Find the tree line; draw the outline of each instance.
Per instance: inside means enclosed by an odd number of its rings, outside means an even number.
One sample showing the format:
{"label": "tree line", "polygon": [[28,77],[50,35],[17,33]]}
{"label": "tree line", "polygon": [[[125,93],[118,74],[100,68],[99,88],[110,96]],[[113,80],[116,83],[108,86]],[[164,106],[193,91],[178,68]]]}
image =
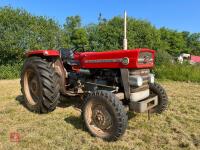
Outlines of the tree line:
{"label": "tree line", "polygon": [[[82,27],[80,16],[71,16],[67,17],[65,22],[62,26],[56,21],[51,18],[40,16],[35,16],[22,9],[14,9],[10,7],[2,7],[0,10],[0,65],[11,64],[22,61],[23,60],[24,52],[28,50],[43,49],[57,49],[61,48],[84,47],[88,51],[101,51],[118,49],[122,49],[123,35],[123,18],[119,16],[113,17],[112,19],[108,20],[100,15],[99,14],[98,23],[92,23]],[[148,48],[156,50],[160,57],[160,61],[164,61],[163,57],[166,58],[177,55],[184,52],[193,54],[200,55],[200,33],[191,33],[187,31],[180,32],[163,27],[158,29],[149,22],[144,20],[139,20],[128,16],[128,25],[127,29],[128,45],[128,49],[139,48]]]}

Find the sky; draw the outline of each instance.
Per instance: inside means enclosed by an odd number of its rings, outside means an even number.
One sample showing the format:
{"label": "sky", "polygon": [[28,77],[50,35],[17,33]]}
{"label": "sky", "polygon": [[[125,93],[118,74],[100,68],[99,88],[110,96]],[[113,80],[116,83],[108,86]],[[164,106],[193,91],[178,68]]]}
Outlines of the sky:
{"label": "sky", "polygon": [[56,20],[62,25],[65,21],[67,16],[81,15],[83,25],[86,25],[90,23],[96,23],[98,19],[100,12],[104,18],[110,19],[114,16],[123,16],[124,10],[126,10],[128,15],[135,18],[140,19],[146,20],[150,22],[158,28],[165,26],[165,27],[176,30],[181,31],[200,32],[200,0],[70,0],[10,0],[0,0],[0,7],[6,6],[10,6],[14,8],[22,8],[34,15],[38,15],[47,16],[52,18]]}

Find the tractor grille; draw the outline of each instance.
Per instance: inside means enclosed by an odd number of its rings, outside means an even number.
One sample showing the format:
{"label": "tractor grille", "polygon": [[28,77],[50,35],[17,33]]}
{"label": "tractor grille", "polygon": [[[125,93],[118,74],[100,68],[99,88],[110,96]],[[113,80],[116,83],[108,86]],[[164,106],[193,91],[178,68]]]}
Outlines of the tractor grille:
{"label": "tractor grille", "polygon": [[139,87],[131,86],[130,88],[130,92],[133,93],[146,90],[147,89],[149,89],[148,80],[149,75],[150,71],[149,69],[130,69],[129,72],[129,76],[141,76],[143,79],[143,85]]}

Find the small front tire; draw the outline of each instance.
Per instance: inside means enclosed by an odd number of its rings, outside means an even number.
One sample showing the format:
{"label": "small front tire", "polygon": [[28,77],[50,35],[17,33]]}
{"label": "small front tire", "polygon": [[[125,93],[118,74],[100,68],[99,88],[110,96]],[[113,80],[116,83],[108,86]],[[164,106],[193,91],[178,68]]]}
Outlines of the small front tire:
{"label": "small front tire", "polygon": [[83,107],[83,112],[82,110],[84,120],[87,128],[93,136],[99,137],[105,140],[110,141],[114,141],[120,138],[125,132],[127,126],[127,122],[128,118],[124,107],[121,102],[113,93],[106,91],[96,91],[92,93],[85,99]]}

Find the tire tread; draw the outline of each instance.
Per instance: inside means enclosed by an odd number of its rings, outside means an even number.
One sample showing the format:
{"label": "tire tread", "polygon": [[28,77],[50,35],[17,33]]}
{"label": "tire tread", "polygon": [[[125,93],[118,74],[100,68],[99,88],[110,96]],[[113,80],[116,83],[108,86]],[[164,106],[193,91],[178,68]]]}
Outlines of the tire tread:
{"label": "tire tread", "polygon": [[57,106],[60,95],[60,91],[59,93],[60,88],[59,81],[59,77],[52,66],[52,63],[47,61],[47,60],[40,58],[42,57],[32,56],[34,57],[27,58],[24,63],[22,70],[20,84],[21,82],[21,90],[24,96],[23,78],[24,72],[25,72],[27,67],[29,67],[29,64],[31,64],[35,66],[36,67],[39,74],[39,80],[41,81],[42,89],[42,97],[40,97],[40,102],[41,100],[39,107],[31,109],[29,107],[29,110],[40,113],[47,113],[53,111],[56,107]]}

